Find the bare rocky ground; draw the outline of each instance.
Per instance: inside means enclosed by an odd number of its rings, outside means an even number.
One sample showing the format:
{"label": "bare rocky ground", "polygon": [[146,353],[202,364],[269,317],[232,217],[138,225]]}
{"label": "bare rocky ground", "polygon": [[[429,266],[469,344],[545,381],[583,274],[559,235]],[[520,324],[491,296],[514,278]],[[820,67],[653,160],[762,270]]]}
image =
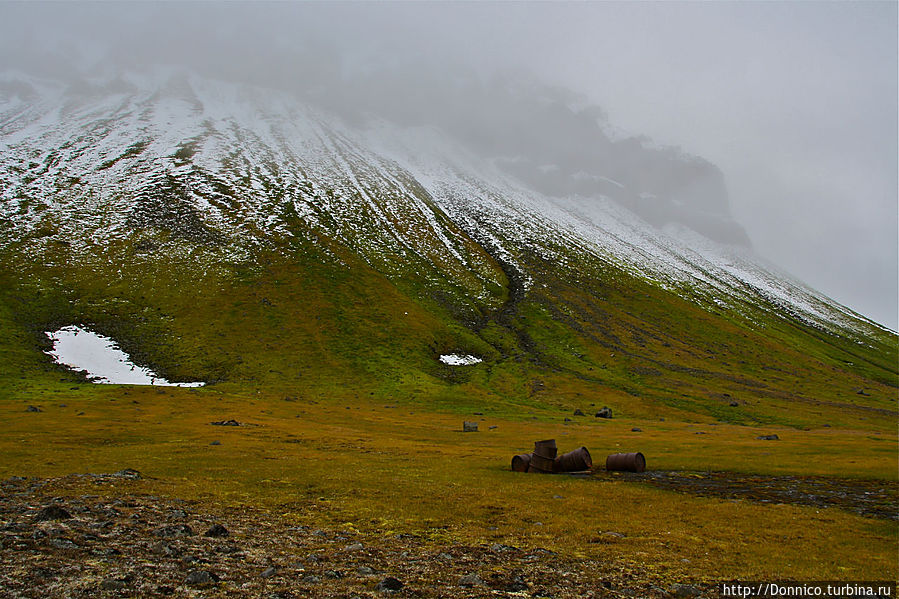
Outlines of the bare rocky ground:
{"label": "bare rocky ground", "polygon": [[784,503],[822,508],[837,508],[866,517],[899,520],[899,482],[807,476],[768,476],[721,472],[649,471],[642,473],[613,473],[599,472],[591,476],[599,480],[616,479],[647,484],[670,490],[697,495],[747,500],[762,503]]}
{"label": "bare rocky ground", "polygon": [[[603,597],[717,597],[717,588],[687,585],[656,586],[636,573],[596,561],[565,558],[547,549],[528,550],[502,545],[436,546],[413,535],[367,535],[354,532],[291,526],[269,512],[249,508],[209,510],[196,503],[139,494],[140,473],[127,470],[107,475],[86,474],[50,479],[11,478],[0,483],[0,596],[12,598],[149,597],[243,597],[281,599],[308,597],[336,598],[407,597],[548,597],[557,599]],[[83,494],[86,487],[98,489],[95,494]]]}

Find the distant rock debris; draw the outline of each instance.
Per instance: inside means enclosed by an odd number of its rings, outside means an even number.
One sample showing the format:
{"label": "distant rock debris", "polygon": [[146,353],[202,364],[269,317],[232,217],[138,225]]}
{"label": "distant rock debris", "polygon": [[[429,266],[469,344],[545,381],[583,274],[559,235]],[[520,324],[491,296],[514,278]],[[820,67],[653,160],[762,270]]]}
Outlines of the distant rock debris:
{"label": "distant rock debris", "polygon": [[230,534],[229,530],[221,524],[216,523],[205,532],[203,536],[210,537],[225,537]]}
{"label": "distant rock debris", "polygon": [[67,520],[72,518],[71,514],[64,508],[54,504],[41,509],[35,517],[35,521]]}
{"label": "distant rock debris", "polygon": [[218,421],[212,422],[209,424],[216,426],[241,426],[241,423],[233,419]]}
{"label": "distant rock debris", "polygon": [[153,531],[154,535],[165,538],[172,538],[193,536],[194,532],[189,525],[179,524],[175,525],[161,527]]}
{"label": "distant rock debris", "polygon": [[36,406],[30,405],[26,408],[26,412],[36,413],[38,412],[42,412],[42,410]]}
{"label": "distant rock debris", "polygon": [[205,570],[192,570],[185,579],[185,584],[190,585],[201,585],[214,583],[220,580],[218,576]]}
{"label": "distant rock debris", "polygon": [[404,583],[394,577],[387,577],[379,582],[376,586],[376,591],[396,591],[400,590],[404,587]]}
{"label": "distant rock debris", "polygon": [[458,584],[461,587],[468,587],[483,586],[484,582],[480,576],[476,573],[472,573],[461,577]]}
{"label": "distant rock debris", "polygon": [[463,432],[478,432],[478,422],[468,421],[463,421]]}
{"label": "distant rock debris", "polygon": [[597,413],[596,411],[595,417],[599,418],[612,419],[612,410],[607,407],[602,407]]}
{"label": "distant rock debris", "polygon": [[691,585],[683,584],[675,584],[670,589],[672,594],[679,599],[684,599],[701,595],[701,590]]}
{"label": "distant rock debris", "polygon": [[779,440],[779,438],[777,434],[772,434],[770,435],[762,435],[755,438],[758,440]]}

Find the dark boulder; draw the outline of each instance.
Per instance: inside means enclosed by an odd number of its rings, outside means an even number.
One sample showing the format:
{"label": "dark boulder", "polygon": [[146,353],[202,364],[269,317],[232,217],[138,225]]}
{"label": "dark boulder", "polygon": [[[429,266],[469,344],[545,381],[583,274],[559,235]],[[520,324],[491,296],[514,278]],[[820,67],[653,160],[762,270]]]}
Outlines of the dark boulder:
{"label": "dark boulder", "polygon": [[35,521],[65,520],[73,518],[71,515],[66,509],[54,504],[41,509],[35,517]]}
{"label": "dark boulder", "polygon": [[209,537],[227,537],[230,533],[227,528],[220,524],[216,523],[207,530],[204,534],[204,536]]}
{"label": "dark boulder", "polygon": [[379,582],[376,586],[376,591],[397,591],[402,589],[404,585],[401,581],[394,577],[387,577]]}

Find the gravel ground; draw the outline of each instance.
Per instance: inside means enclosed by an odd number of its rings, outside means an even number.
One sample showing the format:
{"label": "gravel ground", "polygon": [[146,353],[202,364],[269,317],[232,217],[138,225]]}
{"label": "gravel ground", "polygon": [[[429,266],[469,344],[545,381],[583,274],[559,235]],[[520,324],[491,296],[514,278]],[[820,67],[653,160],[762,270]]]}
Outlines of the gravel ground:
{"label": "gravel ground", "polygon": [[[525,550],[504,545],[436,546],[413,535],[379,535],[291,526],[264,510],[244,509],[204,510],[196,503],[135,493],[141,474],[127,470],[110,475],[75,475],[51,479],[12,478],[0,483],[0,596],[12,598],[143,597],[243,597],[280,599],[310,597],[549,597],[556,598],[717,596],[717,588],[687,585],[655,586],[633,573],[596,561],[567,559],[547,549]],[[87,487],[97,487],[97,494],[77,494]]]}

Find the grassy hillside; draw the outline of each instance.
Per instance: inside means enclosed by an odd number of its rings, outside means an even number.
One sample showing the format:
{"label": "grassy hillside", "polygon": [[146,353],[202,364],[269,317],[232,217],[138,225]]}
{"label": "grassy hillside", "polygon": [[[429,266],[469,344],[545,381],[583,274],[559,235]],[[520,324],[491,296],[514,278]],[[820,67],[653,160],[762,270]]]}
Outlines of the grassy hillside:
{"label": "grassy hillside", "polygon": [[[138,235],[76,255],[66,244],[32,239],[0,251],[0,413],[6,425],[0,435],[1,475],[45,476],[135,468],[149,477],[139,492],[187,498],[211,504],[260,506],[295,522],[324,527],[351,527],[373,534],[417,533],[433,544],[465,541],[551,548],[568,556],[599,558],[664,581],[764,577],[811,579],[895,578],[896,521],[859,515],[846,505],[826,508],[682,494],[610,476],[583,479],[513,474],[507,462],[539,439],[556,438],[563,451],[586,445],[598,464],[613,451],[643,451],[653,470],[745,472],[760,476],[788,475],[801,487],[810,475],[829,477],[850,489],[854,480],[880,481],[896,497],[897,340],[892,334],[870,339],[865,346],[755,308],[752,317],[710,311],[609,265],[579,255],[577,271],[562,269],[525,252],[518,256],[536,278],[527,292],[497,261],[495,277],[504,283],[477,300],[440,273],[410,265],[404,276],[386,276],[329,240],[279,242],[237,262],[214,244],[162,239],[152,252]],[[208,387],[189,389],[93,385],[49,362],[46,331],[76,323],[114,338],[133,358],[171,380],[204,380]],[[473,353],[485,360],[474,367],[449,367],[437,361],[446,352]],[[461,434],[461,420],[480,420],[481,433]],[[208,424],[231,417],[247,425],[225,429]],[[610,406],[616,418],[606,421],[592,415],[601,406]],[[759,441],[766,434],[778,434],[779,441]]]}

